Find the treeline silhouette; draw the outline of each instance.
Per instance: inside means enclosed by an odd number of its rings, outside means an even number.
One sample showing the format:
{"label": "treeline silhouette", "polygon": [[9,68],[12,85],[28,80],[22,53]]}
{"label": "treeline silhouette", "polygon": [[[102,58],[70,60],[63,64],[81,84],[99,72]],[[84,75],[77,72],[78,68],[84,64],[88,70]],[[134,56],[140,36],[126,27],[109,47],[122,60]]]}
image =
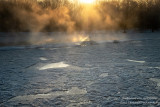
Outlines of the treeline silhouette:
{"label": "treeline silhouette", "polygon": [[89,31],[96,30],[123,30],[125,33],[129,29],[133,29],[141,31],[147,30],[151,30],[153,32],[160,29],[160,0],[107,0],[99,1],[97,0],[96,4],[87,6],[76,2],[71,2],[68,0],[46,0],[42,1],[30,0],[0,0],[0,32],[43,32],[62,31],[71,32],[85,30]]}

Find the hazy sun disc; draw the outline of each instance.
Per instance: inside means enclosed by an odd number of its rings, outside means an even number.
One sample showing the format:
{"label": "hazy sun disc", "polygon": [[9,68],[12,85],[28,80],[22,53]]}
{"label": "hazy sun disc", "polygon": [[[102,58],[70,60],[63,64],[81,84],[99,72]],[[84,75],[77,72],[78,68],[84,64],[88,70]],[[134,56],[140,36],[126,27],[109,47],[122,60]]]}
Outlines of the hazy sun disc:
{"label": "hazy sun disc", "polygon": [[95,2],[95,0],[79,0],[80,3],[91,4]]}

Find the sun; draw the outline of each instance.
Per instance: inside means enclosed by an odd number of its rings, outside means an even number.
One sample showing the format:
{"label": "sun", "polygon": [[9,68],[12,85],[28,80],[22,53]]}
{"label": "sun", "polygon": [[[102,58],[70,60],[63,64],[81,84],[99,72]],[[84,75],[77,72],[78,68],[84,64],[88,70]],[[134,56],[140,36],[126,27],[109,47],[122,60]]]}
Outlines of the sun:
{"label": "sun", "polygon": [[91,4],[95,2],[97,0],[79,0],[80,3],[89,4]]}

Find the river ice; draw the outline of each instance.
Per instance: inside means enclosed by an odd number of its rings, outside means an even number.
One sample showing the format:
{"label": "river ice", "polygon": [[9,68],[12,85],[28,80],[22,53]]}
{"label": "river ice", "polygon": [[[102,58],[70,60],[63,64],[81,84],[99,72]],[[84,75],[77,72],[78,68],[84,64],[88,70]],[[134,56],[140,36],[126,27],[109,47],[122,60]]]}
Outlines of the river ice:
{"label": "river ice", "polygon": [[107,107],[118,107],[139,106],[143,107],[150,106],[160,106],[160,59],[160,36],[151,36],[143,34],[139,36],[137,35],[133,37],[133,40],[126,40],[119,43],[105,42],[94,45],[84,46],[67,46],[59,47],[51,46],[47,47],[45,46],[41,46],[38,48],[31,48],[25,47],[21,48],[13,47],[1,47],[0,50],[0,106],[9,107],[13,106],[26,107],[42,106],[46,107],[61,106],[66,106],[70,107],[75,106],[89,106],[94,107],[98,106]]}

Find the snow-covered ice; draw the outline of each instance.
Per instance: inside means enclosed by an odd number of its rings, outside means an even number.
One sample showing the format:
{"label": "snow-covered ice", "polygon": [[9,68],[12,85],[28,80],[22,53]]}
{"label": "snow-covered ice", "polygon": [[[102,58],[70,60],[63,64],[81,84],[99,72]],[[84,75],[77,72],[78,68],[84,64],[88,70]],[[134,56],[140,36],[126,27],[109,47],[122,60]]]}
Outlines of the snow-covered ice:
{"label": "snow-covered ice", "polygon": [[107,77],[108,75],[108,73],[103,73],[99,76],[101,77],[104,78],[102,77]]}
{"label": "snow-covered ice", "polygon": [[54,63],[48,64],[44,66],[39,68],[39,70],[43,70],[55,68],[64,68],[69,66],[70,65],[63,63],[65,62],[60,62],[58,63]]}
{"label": "snow-covered ice", "polygon": [[140,61],[127,59],[127,61],[139,63],[145,63],[145,61]]}
{"label": "snow-covered ice", "polygon": [[160,87],[160,79],[154,78],[150,78],[150,80],[156,82],[158,87]]}
{"label": "snow-covered ice", "polygon": [[[127,33],[123,35],[123,33],[117,33],[123,36],[119,39],[120,43],[114,43],[110,42],[118,39],[118,35],[115,33],[105,33],[95,32],[91,34],[94,36],[92,39],[98,40],[96,45],[79,46],[78,43],[47,44],[20,46],[14,46],[0,47],[0,106],[4,107],[21,106],[31,107],[38,106],[46,107],[66,106],[70,107],[75,106],[87,106],[118,107],[139,106],[143,107],[150,106],[158,106],[160,95],[159,89],[160,83],[160,40],[159,33]],[[132,101],[134,104],[126,104],[126,98],[142,98]],[[102,41],[103,35],[107,35],[106,39],[109,39],[109,35],[113,35],[112,41]],[[144,98],[154,98],[155,103],[145,103]],[[141,100],[141,104],[135,104]],[[96,34],[101,37],[97,39]],[[149,99],[153,102],[153,99]]]}
{"label": "snow-covered ice", "polygon": [[47,58],[41,57],[40,56],[40,60],[45,61],[47,60]]}

